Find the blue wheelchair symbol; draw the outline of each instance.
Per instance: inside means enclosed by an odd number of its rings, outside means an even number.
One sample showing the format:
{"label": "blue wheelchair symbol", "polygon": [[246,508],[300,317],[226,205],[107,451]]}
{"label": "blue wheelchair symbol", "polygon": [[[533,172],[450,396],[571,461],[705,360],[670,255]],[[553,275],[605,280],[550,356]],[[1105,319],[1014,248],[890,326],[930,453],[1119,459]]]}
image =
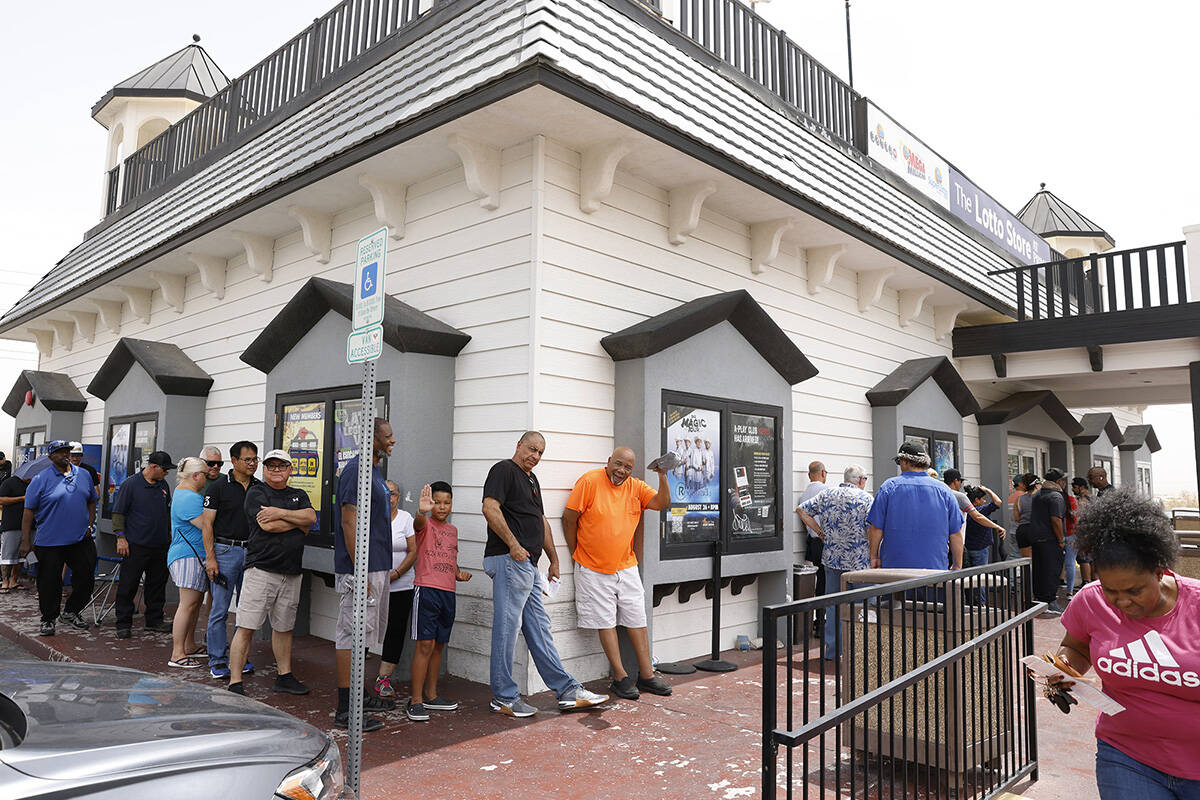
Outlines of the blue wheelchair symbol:
{"label": "blue wheelchair symbol", "polygon": [[360,299],[366,299],[371,297],[375,294],[377,286],[377,282],[378,262],[373,262],[363,267],[360,288]]}

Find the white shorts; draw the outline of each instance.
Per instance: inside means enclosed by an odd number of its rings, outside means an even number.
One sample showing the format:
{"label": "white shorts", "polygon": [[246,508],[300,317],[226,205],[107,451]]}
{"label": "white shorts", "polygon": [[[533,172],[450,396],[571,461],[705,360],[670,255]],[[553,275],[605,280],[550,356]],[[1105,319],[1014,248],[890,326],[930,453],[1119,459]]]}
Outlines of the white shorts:
{"label": "white shorts", "polygon": [[[366,610],[366,633],[365,642],[368,648],[379,646],[386,631],[390,599],[389,584],[389,570],[367,572],[369,592]],[[339,606],[335,629],[335,650],[350,650],[353,645],[353,575],[337,574],[335,581],[335,587],[339,597]]]}
{"label": "white shorts", "polygon": [[598,572],[576,563],[574,571],[578,622],[579,627],[589,629],[610,629],[618,625],[630,628],[645,628],[647,623],[644,588],[636,565],[611,574]]}

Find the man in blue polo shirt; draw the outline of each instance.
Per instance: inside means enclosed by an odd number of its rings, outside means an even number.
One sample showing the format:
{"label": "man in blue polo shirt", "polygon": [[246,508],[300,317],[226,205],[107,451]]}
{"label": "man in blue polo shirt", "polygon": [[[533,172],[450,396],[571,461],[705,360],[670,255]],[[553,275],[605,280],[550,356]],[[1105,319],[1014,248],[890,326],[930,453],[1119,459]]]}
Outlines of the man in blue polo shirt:
{"label": "man in blue polo shirt", "polygon": [[[32,547],[38,559],[37,584],[41,617],[40,636],[55,635],[55,623],[60,613],[63,567],[68,565],[72,571],[72,591],[62,614],[64,620],[81,630],[89,627],[80,614],[91,599],[94,569],[90,549],[85,543],[99,497],[89,474],[70,463],[71,442],[56,440],[47,447],[51,466],[36,475],[26,489],[20,551],[23,557]],[[31,535],[36,523],[36,541]]]}
{"label": "man in blue polo shirt", "polygon": [[942,483],[925,473],[932,461],[922,448],[906,441],[900,448],[895,460],[902,470],[901,475],[889,479],[880,486],[867,517],[871,568],[916,568],[945,570],[949,567],[948,550],[953,556],[953,569],[962,569],[964,516],[950,490]]}

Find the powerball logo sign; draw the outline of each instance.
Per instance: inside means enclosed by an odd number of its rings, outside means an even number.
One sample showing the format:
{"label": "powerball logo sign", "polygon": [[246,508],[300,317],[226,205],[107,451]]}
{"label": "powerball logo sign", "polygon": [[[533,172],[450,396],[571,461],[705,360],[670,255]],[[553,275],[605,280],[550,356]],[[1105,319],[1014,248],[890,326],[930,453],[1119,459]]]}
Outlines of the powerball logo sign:
{"label": "powerball logo sign", "polygon": [[1096,660],[1096,667],[1099,672],[1152,682],[1192,688],[1200,687],[1200,675],[1194,671],[1179,669],[1180,665],[1158,632],[1152,630],[1140,638],[1119,647],[1111,649],[1108,654]]}

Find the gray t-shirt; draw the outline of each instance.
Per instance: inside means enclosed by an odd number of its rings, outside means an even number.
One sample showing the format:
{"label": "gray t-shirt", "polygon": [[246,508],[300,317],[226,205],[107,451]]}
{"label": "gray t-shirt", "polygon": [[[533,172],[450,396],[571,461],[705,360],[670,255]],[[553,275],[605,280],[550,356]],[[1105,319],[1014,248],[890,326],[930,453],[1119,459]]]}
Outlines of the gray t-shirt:
{"label": "gray t-shirt", "polygon": [[966,494],[961,491],[951,489],[950,491],[955,497],[958,503],[960,510],[966,513],[973,505]]}

